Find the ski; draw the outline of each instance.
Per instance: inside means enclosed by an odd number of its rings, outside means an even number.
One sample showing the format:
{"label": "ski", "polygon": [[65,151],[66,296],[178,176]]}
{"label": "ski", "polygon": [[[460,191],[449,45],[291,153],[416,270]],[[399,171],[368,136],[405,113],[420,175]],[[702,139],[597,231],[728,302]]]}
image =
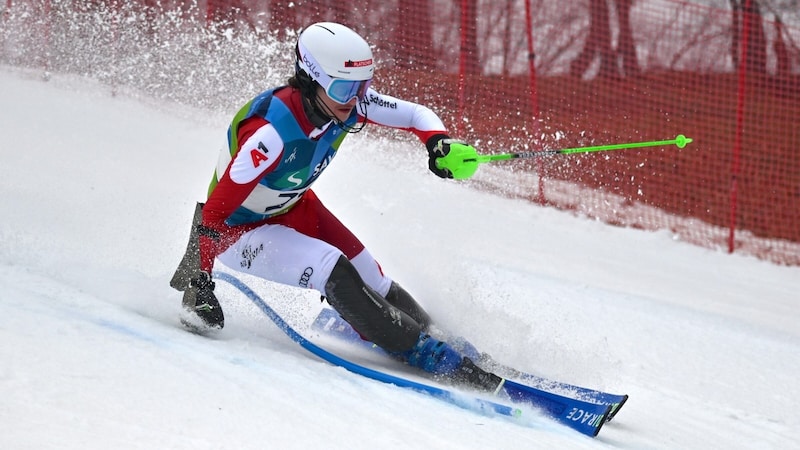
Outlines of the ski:
{"label": "ski", "polygon": [[[611,411],[607,418],[608,422],[612,419],[628,399],[628,395],[614,394],[552,380],[532,374],[519,371],[510,367],[496,363],[489,358],[482,355],[475,362],[485,370],[495,372],[506,378],[511,378],[522,384],[546,391],[593,403],[611,406]],[[312,324],[312,329],[316,331],[331,335],[339,339],[372,348],[377,351],[383,352],[380,348],[362,338],[334,309],[324,307]]]}
{"label": "ski", "polygon": [[[214,277],[230,284],[237,289],[251,301],[280,329],[290,338],[312,354],[330,363],[362,376],[378,381],[422,392],[460,407],[488,415],[497,415],[520,419],[524,414],[523,405],[531,406],[564,425],[583,434],[594,437],[598,434],[611,411],[611,407],[567,397],[541,390],[506,379],[501,386],[501,391],[497,399],[490,400],[458,390],[429,385],[360,365],[340,357],[311,342],[295,330],[265,301],[244,283],[230,274],[219,272]],[[511,405],[502,403],[506,399]]]}

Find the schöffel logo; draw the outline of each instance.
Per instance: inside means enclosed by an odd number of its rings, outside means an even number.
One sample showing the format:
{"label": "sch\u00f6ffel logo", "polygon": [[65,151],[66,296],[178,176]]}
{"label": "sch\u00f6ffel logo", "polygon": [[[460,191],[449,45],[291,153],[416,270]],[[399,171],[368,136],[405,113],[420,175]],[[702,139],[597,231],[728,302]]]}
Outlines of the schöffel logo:
{"label": "sch\u00f6ffel logo", "polygon": [[373,59],[366,59],[368,60],[354,61],[351,60],[345,61],[344,66],[348,68],[352,68],[363,67],[371,65],[373,63]]}

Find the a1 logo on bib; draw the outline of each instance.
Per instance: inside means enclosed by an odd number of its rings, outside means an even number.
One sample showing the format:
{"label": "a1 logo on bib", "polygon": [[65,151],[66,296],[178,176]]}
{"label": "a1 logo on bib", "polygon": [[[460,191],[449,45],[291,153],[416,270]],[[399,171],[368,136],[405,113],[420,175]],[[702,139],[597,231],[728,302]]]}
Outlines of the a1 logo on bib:
{"label": "a1 logo on bib", "polygon": [[267,154],[268,150],[262,142],[258,142],[258,149],[252,149],[250,152],[251,159],[253,163],[253,168],[258,168],[262,162],[268,161]]}

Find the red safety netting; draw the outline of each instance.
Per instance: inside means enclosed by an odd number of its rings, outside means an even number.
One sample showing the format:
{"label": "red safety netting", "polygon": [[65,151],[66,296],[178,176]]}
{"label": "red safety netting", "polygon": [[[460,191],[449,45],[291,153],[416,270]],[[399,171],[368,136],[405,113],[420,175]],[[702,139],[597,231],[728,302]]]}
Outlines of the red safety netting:
{"label": "red safety netting", "polygon": [[[663,0],[502,0],[314,0],[201,0],[188,6],[176,0],[107,1],[5,0],[4,23],[22,23],[17,7],[36,12],[23,19],[40,30],[29,38],[57,42],[64,10],[125,10],[135,21],[115,20],[107,41],[119,59],[131,46],[115,44],[127,23],[146,24],[168,17],[172,34],[194,32],[175,17],[201,24],[230,39],[232,33],[268,36],[290,43],[300,28],[321,19],[341,22],[359,31],[374,47],[379,67],[374,85],[383,92],[428,104],[440,114],[456,136],[476,144],[482,153],[516,152],[671,139],[681,133],[695,140],[683,150],[673,145],[599,153],[567,155],[492,164],[515,174],[513,186],[496,182],[500,177],[479,177],[473,183],[506,195],[518,196],[623,226],[672,230],[678,237],[698,244],[751,254],[782,264],[800,265],[800,10],[755,0],[690,2]],[[37,64],[57,70],[57,52],[51,49],[33,56]],[[6,39],[4,61],[19,65]],[[166,33],[163,27],[149,29],[150,34]],[[107,78],[121,83],[119,74]]]}

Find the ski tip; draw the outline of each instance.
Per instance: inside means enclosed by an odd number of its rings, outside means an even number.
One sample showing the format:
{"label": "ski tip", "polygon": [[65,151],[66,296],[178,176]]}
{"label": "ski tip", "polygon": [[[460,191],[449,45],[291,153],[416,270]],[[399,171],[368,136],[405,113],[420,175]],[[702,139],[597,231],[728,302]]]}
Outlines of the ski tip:
{"label": "ski tip", "polygon": [[621,400],[617,403],[611,405],[612,409],[607,418],[607,421],[611,421],[616,415],[629,398],[630,397],[626,394],[627,395],[623,395]]}

